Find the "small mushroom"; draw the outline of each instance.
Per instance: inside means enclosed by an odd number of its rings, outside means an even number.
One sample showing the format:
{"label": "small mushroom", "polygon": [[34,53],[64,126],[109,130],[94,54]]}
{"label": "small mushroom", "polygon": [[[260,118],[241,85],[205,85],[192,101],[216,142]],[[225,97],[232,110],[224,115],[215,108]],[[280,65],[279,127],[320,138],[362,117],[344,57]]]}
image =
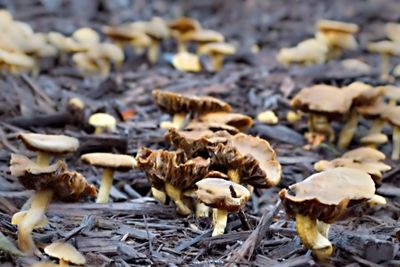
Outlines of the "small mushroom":
{"label": "small mushroom", "polygon": [[342,156],[342,158],[350,158],[358,162],[373,161],[381,161],[385,159],[386,158],[385,154],[376,149],[368,147],[361,147],[345,152]]}
{"label": "small mushroom", "polygon": [[109,199],[109,194],[112,186],[113,180],[113,175],[115,171],[127,172],[135,167],[136,163],[135,159],[131,156],[127,155],[123,155],[108,153],[89,153],[81,156],[81,160],[85,163],[99,168],[103,168],[103,174],[101,183],[98,195],[95,203],[108,203]]}
{"label": "small mushroom", "polygon": [[[322,84],[320,85],[315,85],[311,87],[302,89],[292,100],[291,103],[292,107],[296,109],[309,114],[308,123],[309,132],[314,133],[320,133],[324,135],[329,142],[333,142],[335,136],[334,132],[329,123],[329,118],[340,116],[347,113],[351,107],[352,101],[344,91],[336,87]],[[332,96],[336,96],[333,99]]]}
{"label": "small mushroom", "polygon": [[176,204],[178,213],[182,215],[187,215],[191,213],[190,208],[183,202],[183,192],[191,188],[194,183],[202,178],[207,174],[210,163],[210,159],[205,159],[201,157],[197,157],[187,160],[185,155],[180,151],[175,152],[171,151],[157,150],[154,151],[146,148],[139,149],[136,159],[138,168],[144,171],[152,186],[160,191],[164,191],[174,202]]}
{"label": "small mushroom", "polygon": [[376,42],[368,43],[367,48],[370,52],[375,53],[379,53],[381,56],[381,79],[386,80],[390,78],[389,72],[390,74],[390,56],[399,56],[400,54],[400,49],[397,43],[390,41],[378,41],[380,42]]}
{"label": "small mushroom", "polygon": [[89,124],[94,127],[95,127],[95,134],[100,134],[104,132],[105,130],[110,131],[114,131],[116,127],[116,119],[112,116],[106,113],[95,113],[89,117]]}
{"label": "small mushroom", "polygon": [[94,30],[90,28],[86,27],[82,27],[84,28],[80,28],[73,32],[72,37],[73,39],[82,44],[93,45],[100,43],[100,37],[98,33]]}
{"label": "small mushroom", "polygon": [[213,236],[223,235],[227,224],[228,212],[238,212],[250,198],[250,192],[243,186],[234,182],[225,180],[218,178],[206,178],[196,183],[197,188],[196,195],[199,200],[208,206],[213,208],[213,215],[215,218]]}
{"label": "small mushroom", "polygon": [[216,72],[220,71],[222,67],[225,55],[226,56],[235,54],[236,50],[234,46],[230,44],[221,42],[217,43],[209,43],[204,45],[200,47],[198,53],[201,54],[205,54],[211,57],[213,61],[213,67]]}
{"label": "small mushroom", "polygon": [[378,87],[382,89],[384,93],[384,97],[389,100],[389,105],[395,106],[397,105],[397,101],[400,100],[400,88],[396,86],[389,85]]}
{"label": "small mushroom", "polygon": [[178,46],[177,52],[183,52],[187,51],[186,45],[186,41],[182,39],[182,36],[198,30],[202,28],[199,22],[193,19],[185,17],[181,17],[169,22],[168,25],[173,37],[176,39]]}
{"label": "small mushroom", "polygon": [[180,40],[185,43],[188,42],[197,42],[198,46],[197,50],[200,51],[204,45],[208,44],[209,43],[215,43],[224,42],[225,40],[224,36],[220,33],[212,30],[203,29],[199,29],[195,31],[190,31],[182,35],[181,34]]}
{"label": "small mushroom", "polygon": [[59,259],[59,266],[61,267],[65,267],[69,266],[69,262],[75,265],[84,265],[86,264],[86,260],[84,256],[74,247],[71,244],[67,243],[60,242],[56,242],[46,246],[44,250],[46,254],[52,257]]}
{"label": "small mushroom", "polygon": [[152,95],[158,107],[167,112],[173,115],[172,125],[174,128],[181,129],[184,123],[186,114],[190,113],[198,115],[207,113],[212,112],[224,111],[225,112],[230,112],[232,108],[229,104],[216,98],[205,96],[206,97],[189,96],[167,91],[153,90]]}
{"label": "small mushroom", "polygon": [[381,101],[378,101],[374,103],[373,104],[364,106],[360,106],[356,108],[358,113],[367,118],[373,120],[372,125],[368,133],[368,135],[376,134],[381,132],[385,124],[385,120],[383,119],[383,115],[389,107],[387,104]]}
{"label": "small mushroom", "polygon": [[199,57],[195,54],[184,51],[185,52],[180,52],[176,54],[172,57],[172,65],[177,69],[184,72],[200,72],[201,70],[201,65]]}
{"label": "small mushroom", "polygon": [[304,246],[312,250],[313,254],[317,259],[324,260],[332,254],[333,248],[331,243],[328,239],[329,224],[331,224],[344,213],[349,205],[369,200],[374,196],[375,188],[374,182],[368,174],[360,170],[350,168],[340,167],[311,175],[303,181],[290,186],[289,190],[283,189],[278,193],[288,215],[296,219],[296,226],[297,232]]}
{"label": "small mushroom", "polygon": [[262,112],[257,115],[257,120],[261,122],[262,123],[271,124],[273,125],[278,123],[279,121],[279,120],[275,113],[271,110],[267,110],[267,111]]}
{"label": "small mushroom", "polygon": [[399,43],[400,41],[400,24],[398,23],[387,23],[385,26],[385,31],[388,38],[397,43]]}
{"label": "small mushroom", "polygon": [[159,48],[161,40],[165,39],[169,37],[169,30],[165,22],[162,18],[158,17],[153,17],[150,21],[145,24],[144,31],[151,39],[151,41],[150,45],[148,49],[148,57],[149,61],[153,64],[157,62],[159,55]]}
{"label": "small mushroom", "polygon": [[129,44],[140,51],[144,49],[149,47],[151,43],[150,37],[144,33],[144,24],[139,28],[132,24],[123,24],[118,26],[104,26],[102,29],[103,33],[111,39],[113,43],[114,43],[122,49],[125,44]]}
{"label": "small mushroom", "polygon": [[32,238],[32,230],[42,222],[47,208],[53,197],[67,201],[71,201],[76,200],[85,196],[96,196],[96,191],[94,186],[87,183],[86,179],[80,174],[76,172],[68,172],[65,162],[59,161],[53,165],[47,166],[39,165],[22,155],[11,154],[10,166],[11,174],[17,177],[22,185],[27,189],[35,191],[30,208],[25,214],[23,219],[18,225],[18,242],[20,249],[28,254],[32,254],[36,249],[35,245]]}
{"label": "small mushroom", "polygon": [[374,134],[370,134],[361,138],[360,140],[361,144],[374,148],[376,148],[380,145],[384,144],[388,142],[388,138],[385,134],[381,133],[376,133]]}
{"label": "small mushroom", "polygon": [[240,131],[244,131],[248,129],[252,126],[253,122],[253,120],[249,116],[242,114],[238,113],[218,112],[208,112],[210,113],[201,114],[195,121],[210,123],[214,123],[225,124],[236,128]]}

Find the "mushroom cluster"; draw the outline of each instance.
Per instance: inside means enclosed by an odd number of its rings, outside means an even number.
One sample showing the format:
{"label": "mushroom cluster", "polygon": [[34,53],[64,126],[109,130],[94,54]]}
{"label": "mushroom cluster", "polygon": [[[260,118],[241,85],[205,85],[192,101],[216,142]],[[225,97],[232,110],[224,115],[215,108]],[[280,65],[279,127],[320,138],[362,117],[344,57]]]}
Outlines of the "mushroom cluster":
{"label": "mushroom cluster", "polygon": [[355,50],[357,47],[357,42],[354,36],[354,34],[358,32],[359,28],[356,24],[330,20],[319,20],[316,25],[317,31],[314,38],[308,39],[301,42],[294,47],[290,48],[282,48],[277,55],[278,62],[285,66],[289,66],[292,64],[309,65],[318,64],[322,64],[330,59],[337,58],[341,56],[344,50]]}
{"label": "mushroom cluster", "polygon": [[230,105],[220,100],[210,97],[186,96],[170,92],[154,91],[153,95],[158,106],[162,109],[172,114],[185,114],[189,116],[179,115],[181,119],[174,119],[173,127],[169,129],[165,136],[166,141],[174,147],[175,151],[157,150],[152,150],[148,148],[140,148],[136,158],[138,168],[144,171],[152,187],[153,196],[164,204],[169,197],[175,204],[180,215],[189,215],[194,210],[197,217],[209,217],[209,207],[213,208],[214,222],[214,229],[213,236],[223,234],[226,226],[228,212],[238,212],[250,197],[253,187],[260,188],[269,188],[278,184],[281,177],[281,166],[277,160],[275,152],[266,140],[239,132],[249,128],[252,124],[252,120],[247,116],[236,113],[229,113],[231,109]]}

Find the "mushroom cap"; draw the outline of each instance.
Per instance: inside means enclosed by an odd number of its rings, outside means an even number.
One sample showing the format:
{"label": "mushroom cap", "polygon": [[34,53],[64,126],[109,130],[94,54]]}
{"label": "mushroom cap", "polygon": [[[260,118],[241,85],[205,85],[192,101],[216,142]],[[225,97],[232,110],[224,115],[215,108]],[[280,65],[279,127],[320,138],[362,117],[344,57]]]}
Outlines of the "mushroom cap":
{"label": "mushroom cap", "polygon": [[209,130],[213,132],[223,131],[227,131],[228,133],[233,135],[238,133],[239,131],[238,129],[232,126],[226,124],[215,122],[206,122],[192,121],[183,129],[186,131],[194,131],[205,130]]}
{"label": "mushroom cap", "polygon": [[235,54],[236,50],[234,46],[230,44],[222,42],[216,42],[214,43],[208,43],[200,47],[198,52],[200,53],[198,54],[217,55],[231,55]]}
{"label": "mushroom cap", "polygon": [[184,51],[176,54],[172,57],[172,62],[171,62],[175,69],[186,72],[197,72],[201,71],[201,65],[199,57],[195,54]]}
{"label": "mushroom cap", "polygon": [[205,122],[209,122],[225,124],[232,126],[236,128],[241,131],[247,130],[248,129],[252,126],[253,122],[252,118],[246,115],[241,114],[239,113],[217,112],[211,112],[200,115],[197,119],[198,121]]}
{"label": "mushroom cap", "polygon": [[349,151],[343,154],[341,158],[350,158],[358,162],[373,161],[380,161],[385,159],[386,158],[385,154],[378,150],[374,148],[368,147],[361,147]]}
{"label": "mushroom cap", "polygon": [[183,41],[191,41],[203,43],[220,42],[224,42],[225,39],[223,35],[217,31],[205,29],[199,29],[195,31],[190,31],[181,35],[180,39]]}
{"label": "mushroom cap", "polygon": [[303,181],[290,186],[289,190],[283,189],[278,193],[288,214],[293,217],[297,214],[301,214],[324,222],[329,224],[333,222],[344,213],[349,204],[360,202],[372,198],[375,192],[375,185],[369,174],[363,171],[351,168],[339,167],[311,175]]}
{"label": "mushroom cap", "polygon": [[113,116],[106,113],[95,113],[89,117],[89,124],[93,126],[94,127],[100,127],[107,128],[111,130],[115,129],[116,125],[116,120]]}
{"label": "mushroom cap", "polygon": [[192,113],[199,114],[211,112],[222,111],[230,112],[232,108],[229,104],[223,101],[213,97],[206,96],[202,97],[194,96],[188,96],[172,92],[167,91],[153,90],[152,95],[154,99],[156,104],[163,110],[169,113]]}
{"label": "mushroom cap", "polygon": [[345,59],[341,61],[341,65],[347,70],[353,71],[359,73],[370,73],[372,69],[372,67],[368,64],[363,61],[353,58],[349,58],[351,59]]}
{"label": "mushroom cap", "polygon": [[166,22],[160,17],[153,17],[149,22],[145,23],[144,32],[150,37],[154,39],[159,39],[157,40],[165,39],[169,37],[169,29],[167,26]]}
{"label": "mushroom cap", "polygon": [[89,153],[81,156],[81,160],[85,163],[94,166],[102,168],[106,168],[115,170],[120,171],[128,171],[132,169],[136,166],[135,158],[129,155],[125,155],[108,153]]}
{"label": "mushroom cap", "polygon": [[[124,60],[124,54],[122,49],[116,45],[111,43],[101,43],[98,47],[97,51],[97,55],[99,58],[103,58],[111,60],[115,62],[120,63]],[[89,53],[93,52],[93,50],[92,49]]]}
{"label": "mushroom cap", "polygon": [[384,144],[388,142],[388,138],[385,134],[381,133],[376,133],[374,134],[370,134],[361,138],[360,140],[361,144],[366,144],[364,145],[373,144],[379,145]]}
{"label": "mushroom cap", "polygon": [[0,62],[3,62],[9,65],[13,65],[23,67],[30,68],[34,67],[35,63],[34,59],[31,57],[22,53],[16,53],[10,52],[3,50],[0,49]]}
{"label": "mushroom cap", "polygon": [[[196,194],[198,199],[202,202],[208,206],[222,210],[230,212],[238,212],[245,204],[249,199],[251,195],[249,191],[243,186],[239,184],[233,182],[218,178],[207,178],[202,180],[201,180],[196,183],[197,188]],[[232,188],[236,195],[235,197],[232,193]]]}
{"label": "mushroom cap", "polygon": [[325,43],[320,40],[316,39],[306,39],[298,44],[296,47],[288,48],[282,48],[279,52],[277,56],[278,62],[284,65],[289,65],[293,63],[321,64],[324,63],[326,59],[326,55],[328,51],[328,47]]}
{"label": "mushroom cap", "polygon": [[97,193],[94,185],[88,183],[85,178],[80,173],[67,171],[67,167],[64,161],[58,161],[54,164],[44,167],[39,166],[34,162],[22,155],[12,154],[10,162],[10,170],[12,175],[17,176],[21,184],[26,188],[30,190],[38,190],[50,188],[55,192],[54,197],[66,201],[74,201],[86,196],[90,196],[95,197]]}
{"label": "mushroom cap", "polygon": [[382,118],[394,126],[399,127],[400,125],[400,106],[394,106],[388,105],[385,110],[381,116]]}
{"label": "mushroom cap", "polygon": [[383,86],[377,87],[382,89],[384,93],[384,96],[389,99],[398,100],[400,99],[400,88],[396,86],[390,85],[387,85]]}
{"label": "mushroom cap", "polygon": [[90,44],[96,44],[100,42],[100,37],[98,33],[94,30],[90,28],[86,27],[85,27],[77,29],[72,35],[72,38],[79,42],[79,43]]}
{"label": "mushroom cap", "polygon": [[306,112],[315,113],[319,113],[327,115],[332,115],[345,114],[350,108],[352,103],[352,99],[348,97],[345,91],[341,90],[337,87],[322,84],[302,89],[292,100],[291,104],[293,108]]}
{"label": "mushroom cap", "polygon": [[360,106],[356,107],[357,112],[362,115],[368,118],[374,118],[383,117],[383,114],[386,113],[387,109],[391,107],[390,106],[384,102],[380,101],[378,101],[374,103],[373,104],[364,106]]}
{"label": "mushroom cap", "polygon": [[67,262],[79,265],[83,265],[87,262],[86,261],[85,257],[74,247],[71,244],[67,243],[59,242],[55,242],[45,247],[44,252],[45,250],[45,253],[52,257],[57,258],[61,260],[61,259]]}
{"label": "mushroom cap", "polygon": [[346,95],[352,99],[352,105],[355,106],[365,106],[373,104],[382,96],[384,92],[381,88],[375,88],[370,85],[360,82],[354,82],[343,88],[342,89]]}
{"label": "mushroom cap", "polygon": [[106,26],[102,27],[102,30],[104,34],[112,38],[113,39],[121,41],[129,41],[134,40],[138,38],[143,38],[143,35],[145,35],[144,31],[143,33],[144,27],[142,30],[138,30],[134,28],[131,24],[121,24],[123,25],[115,26]]}
{"label": "mushroom cap", "polygon": [[178,33],[179,34],[187,33],[187,32],[199,30],[201,27],[200,23],[197,21],[193,19],[186,17],[181,17],[179,18],[178,18],[169,22],[168,21],[168,26],[171,31],[174,31]]}
{"label": "mushroom cap", "polygon": [[203,178],[207,174],[210,163],[210,159],[205,159],[201,157],[196,157],[188,160],[182,151],[175,151],[153,150],[146,148],[141,148],[138,152],[136,159],[137,161],[137,167],[145,172],[152,186],[162,191],[166,181],[175,187],[183,190],[191,187],[197,181]]}
{"label": "mushroom cap", "polygon": [[375,53],[388,54],[394,56],[399,56],[400,54],[400,48],[397,43],[396,43],[392,41],[388,41],[384,40],[386,41],[372,42],[368,43],[367,45],[367,49],[371,52]]}
{"label": "mushroom cap", "polygon": [[29,150],[36,151],[45,152],[53,154],[63,154],[73,152],[77,150],[79,146],[79,141],[75,138],[63,135],[51,135],[31,133],[19,133],[18,137],[25,145]]}
{"label": "mushroom cap", "polygon": [[324,42],[328,45],[332,47],[336,47],[342,49],[354,50],[358,47],[357,42],[354,36],[348,33],[333,31],[321,31],[316,33],[316,39],[321,40],[319,41]]}
{"label": "mushroom cap", "polygon": [[357,24],[338,21],[332,20],[327,20],[323,19],[325,20],[319,20],[317,23],[317,29],[320,31],[333,31],[347,33],[352,34],[358,32],[359,28]]}
{"label": "mushroom cap", "polygon": [[387,23],[385,26],[385,31],[388,38],[395,42],[400,42],[400,24],[398,23]]}

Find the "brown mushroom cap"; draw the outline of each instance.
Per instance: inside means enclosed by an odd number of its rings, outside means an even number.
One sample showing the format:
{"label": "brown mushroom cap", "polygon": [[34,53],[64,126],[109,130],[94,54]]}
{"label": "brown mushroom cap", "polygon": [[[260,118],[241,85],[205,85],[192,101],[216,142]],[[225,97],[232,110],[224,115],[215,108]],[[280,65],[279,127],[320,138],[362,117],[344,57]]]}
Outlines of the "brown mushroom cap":
{"label": "brown mushroom cap", "polygon": [[354,82],[343,88],[342,89],[352,100],[353,107],[354,106],[365,106],[373,104],[384,94],[384,92],[382,88],[374,88],[371,86],[367,84],[360,82]]}
{"label": "brown mushroom cap", "polygon": [[235,54],[236,50],[234,46],[230,44],[221,42],[216,42],[218,43],[210,43],[206,44],[201,47],[200,46],[199,52],[200,54],[215,55],[231,55]]}
{"label": "brown mushroom cap", "polygon": [[[197,188],[196,194],[198,199],[202,202],[211,207],[231,212],[235,212],[239,211],[250,198],[250,192],[243,186],[239,184],[229,181],[217,178],[206,178],[196,183]],[[231,190],[235,191],[236,196],[233,195]]]}
{"label": "brown mushroom cap", "polygon": [[367,118],[372,118],[370,119],[382,117],[389,107],[390,106],[381,101],[378,101],[374,103],[373,104],[364,106],[360,106],[356,107],[357,112]]}
{"label": "brown mushroom cap", "polygon": [[222,42],[225,40],[224,36],[220,33],[216,31],[204,29],[200,29],[195,31],[190,31],[182,35],[181,38],[182,41],[192,41],[202,43],[218,42]]}
{"label": "brown mushroom cap", "polygon": [[317,23],[317,29],[320,31],[334,31],[352,34],[358,32],[359,28],[357,24],[331,20],[319,20]]}
{"label": "brown mushroom cap", "polygon": [[388,142],[388,138],[385,134],[381,133],[376,133],[374,134],[370,134],[361,138],[360,140],[361,144],[366,144],[364,145],[373,144],[379,145],[384,144]]}
{"label": "brown mushroom cap", "polygon": [[400,42],[400,24],[398,23],[387,23],[385,26],[385,31],[388,38],[395,42]]}
{"label": "brown mushroom cap", "polygon": [[113,39],[121,41],[126,41],[126,42],[139,38],[141,38],[144,34],[143,32],[133,29],[133,27],[129,24],[121,24],[123,25],[115,26],[104,26],[102,29],[103,33]]}
{"label": "brown mushroom cap", "polygon": [[22,133],[17,136],[25,145],[29,150],[45,152],[53,154],[61,154],[73,152],[77,150],[79,146],[79,141],[75,138],[63,135],[50,135],[30,133]]}
{"label": "brown mushroom cap", "polygon": [[45,247],[44,252],[45,250],[45,253],[52,257],[57,258],[61,260],[61,259],[67,262],[79,265],[83,265],[87,262],[86,261],[85,257],[74,247],[68,243],[56,242]]}
{"label": "brown mushroom cap", "polygon": [[125,155],[108,153],[89,153],[81,156],[81,160],[86,163],[97,167],[103,168],[107,168],[116,170],[121,171],[128,171],[134,168],[136,164],[135,159],[135,158],[129,155]]}
{"label": "brown mushroom cap", "polygon": [[375,53],[388,54],[394,56],[399,56],[400,54],[400,49],[397,43],[390,41],[381,41],[377,42],[367,43],[367,49],[371,52]]}
{"label": "brown mushroom cap", "polygon": [[348,205],[353,203],[363,201],[372,198],[375,192],[375,185],[369,174],[359,170],[351,168],[341,167],[314,174],[303,181],[290,186],[289,189],[282,189],[279,194],[287,213],[293,217],[297,214],[301,214],[324,222],[329,224],[333,222],[344,213]]}
{"label": "brown mushroom cap", "polygon": [[232,126],[236,128],[241,131],[243,131],[251,127],[253,123],[253,121],[251,117],[238,113],[216,112],[209,112],[211,113],[206,113],[199,116],[197,120],[204,122],[209,122],[225,124]]}
{"label": "brown mushroom cap", "polygon": [[226,131],[231,134],[233,135],[238,133],[239,131],[238,129],[232,126],[226,124],[215,122],[207,122],[191,121],[185,128],[185,130],[191,131],[208,130],[209,130],[213,132],[222,131]]}
{"label": "brown mushroom cap", "polygon": [[229,104],[216,98],[207,96],[203,97],[191,96],[187,96],[180,94],[172,92],[156,90],[153,90],[152,94],[155,101],[158,106],[163,110],[170,113],[194,113],[199,114],[211,112],[221,111],[230,112],[232,108]]}
{"label": "brown mushroom cap", "polygon": [[191,31],[195,31],[201,28],[201,26],[199,22],[193,19],[185,17],[181,17],[171,21],[168,24],[168,26],[171,30],[172,31],[178,32],[180,34],[186,33]]}
{"label": "brown mushroom cap", "polygon": [[137,161],[137,167],[145,172],[151,184],[157,189],[162,190],[166,181],[175,187],[181,189],[188,189],[197,181],[202,178],[208,173],[208,169],[210,164],[210,160],[198,157],[188,160],[182,151],[175,151],[153,150],[146,148],[141,148],[138,152],[136,159]]}
{"label": "brown mushroom cap", "polygon": [[341,158],[350,158],[358,162],[373,161],[380,161],[385,159],[386,158],[385,154],[376,149],[368,147],[361,147],[349,151],[343,154]]}
{"label": "brown mushroom cap", "polygon": [[67,167],[64,161],[58,161],[54,164],[44,167],[39,166],[34,162],[22,155],[12,154],[10,162],[10,168],[12,176],[17,176],[21,184],[26,188],[30,190],[38,190],[50,188],[55,192],[54,197],[66,201],[74,201],[86,196],[90,196],[95,197],[97,193],[94,185],[88,183],[85,178],[80,173],[67,171]]}
{"label": "brown mushroom cap", "polygon": [[162,18],[158,17],[153,17],[150,21],[144,24],[144,32],[149,36],[154,39],[165,39],[169,37],[169,30],[166,23]]}
{"label": "brown mushroom cap", "polygon": [[322,84],[320,85],[315,85],[311,87],[302,89],[296,96],[292,99],[291,104],[294,108],[305,112],[318,113],[328,115],[332,115],[345,114],[349,110],[352,103],[352,99],[348,97],[345,91],[341,90],[336,87]]}

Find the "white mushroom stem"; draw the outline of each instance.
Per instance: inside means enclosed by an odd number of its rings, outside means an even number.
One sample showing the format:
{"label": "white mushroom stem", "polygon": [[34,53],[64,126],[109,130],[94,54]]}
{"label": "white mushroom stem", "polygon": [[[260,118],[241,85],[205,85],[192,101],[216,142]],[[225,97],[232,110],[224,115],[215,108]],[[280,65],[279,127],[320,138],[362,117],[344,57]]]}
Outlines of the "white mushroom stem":
{"label": "white mushroom stem", "polygon": [[[333,251],[332,243],[323,235],[327,234],[327,227],[322,224],[321,223],[319,228],[318,225],[317,220],[304,215],[296,214],[296,228],[299,236],[304,246],[312,250],[315,257],[321,260],[325,259],[331,255]],[[323,232],[323,234],[320,233]]]}
{"label": "white mushroom stem", "polygon": [[173,116],[172,123],[173,127],[177,129],[181,129],[183,126],[185,121],[186,115],[185,113],[175,113]]}
{"label": "white mushroom stem", "polygon": [[153,64],[157,62],[158,61],[159,51],[159,41],[155,39],[152,38],[151,41],[150,45],[148,49],[147,56],[148,56],[148,60]]}
{"label": "white mushroom stem", "polygon": [[310,132],[324,134],[329,142],[333,142],[334,138],[335,137],[334,132],[329,123],[329,121],[327,117],[323,115],[310,113],[309,118],[308,126]]}
{"label": "white mushroom stem", "polygon": [[59,267],[69,267],[69,265],[68,261],[66,261],[62,259],[60,259],[59,262]]}
{"label": "white mushroom stem", "polygon": [[210,208],[203,203],[196,201],[195,210],[195,214],[196,218],[205,218],[209,217]]}
{"label": "white mushroom stem", "polygon": [[182,198],[182,194],[181,190],[180,190],[169,183],[166,183],[165,185],[165,189],[167,194],[174,202],[177,207],[177,212],[181,215],[189,215],[191,212],[190,208],[183,202]]}
{"label": "white mushroom stem", "polygon": [[219,54],[212,54],[211,56],[213,61],[213,65],[214,71],[220,71],[223,65],[224,57],[223,55]]}
{"label": "white mushroom stem", "polygon": [[376,134],[381,133],[383,126],[384,128],[384,122],[385,124],[384,120],[383,120],[379,118],[373,120],[372,125],[368,133],[368,135]]}
{"label": "white mushroom stem", "polygon": [[103,133],[105,128],[106,127],[102,127],[99,126],[95,127],[94,135],[95,133],[95,135],[99,135]]}
{"label": "white mushroom stem", "polygon": [[159,190],[154,187],[151,187],[151,191],[154,198],[162,204],[165,204],[166,202],[166,196],[165,192]]}
{"label": "white mushroom stem", "polygon": [[178,48],[177,49],[178,53],[185,52],[187,52],[186,42],[181,40],[182,39],[178,37],[177,40],[177,44]]}
{"label": "white mushroom stem", "polygon": [[348,120],[347,121],[341,130],[338,142],[338,146],[343,149],[347,148],[351,142],[355,133],[356,132],[359,119],[359,116],[355,109],[352,109],[349,114]]}
{"label": "white mushroom stem", "polygon": [[227,211],[219,209],[213,209],[214,231],[213,229],[212,237],[217,236],[224,234],[227,223],[228,213]]}
{"label": "white mushroom stem", "polygon": [[18,244],[20,249],[28,255],[33,255],[36,249],[32,236],[32,232],[35,227],[41,222],[50,202],[51,202],[53,195],[53,190],[49,189],[45,189],[43,190],[39,190],[35,192],[30,209],[27,212],[23,221],[18,224]]}
{"label": "white mushroom stem", "polygon": [[317,220],[317,226],[319,233],[321,233],[324,237],[328,239],[329,234],[330,224],[325,223],[321,221]]}
{"label": "white mushroom stem", "polygon": [[113,175],[114,171],[113,170],[109,168],[105,168],[103,171],[103,174],[101,183],[96,201],[96,203],[108,203],[109,199],[109,195],[113,182]]}
{"label": "white mushroom stem", "polygon": [[390,66],[390,54],[386,53],[381,53],[381,78],[383,79],[387,79],[389,78]]}
{"label": "white mushroom stem", "polygon": [[44,167],[49,165],[50,155],[49,153],[45,152],[40,152],[40,150],[37,154],[36,162],[38,166]]}
{"label": "white mushroom stem", "polygon": [[400,127],[396,126],[393,126],[392,143],[392,153],[391,158],[394,160],[398,160],[400,155]]}

